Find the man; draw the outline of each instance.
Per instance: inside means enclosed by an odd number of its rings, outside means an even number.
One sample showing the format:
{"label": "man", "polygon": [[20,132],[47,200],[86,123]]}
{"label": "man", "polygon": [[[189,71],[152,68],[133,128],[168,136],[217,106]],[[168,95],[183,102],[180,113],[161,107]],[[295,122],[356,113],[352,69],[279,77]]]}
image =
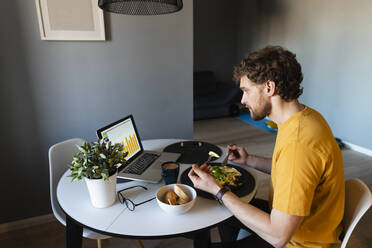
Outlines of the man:
{"label": "man", "polygon": [[[194,164],[189,176],[196,187],[217,196],[225,207],[229,209],[241,225],[251,230],[264,240],[276,247],[336,247],[340,245],[339,236],[342,230],[341,224],[344,208],[344,177],[343,164],[341,152],[325,119],[316,111],[300,103],[297,98],[303,93],[300,84],[303,78],[300,64],[296,61],[296,55],[278,46],[270,46],[252,53],[234,68],[234,79],[239,83],[243,94],[241,102],[250,110],[251,117],[255,120],[260,120],[267,116],[278,125],[278,131],[275,147],[272,158],[265,158],[249,154],[244,148],[234,145],[228,147],[228,151],[236,151],[228,157],[231,161],[263,171],[271,175],[271,180],[268,213],[253,205],[242,202],[239,198],[226,188],[221,188],[213,177],[209,175],[209,167],[205,164],[200,167]],[[221,227],[220,232],[223,241],[231,241],[236,238],[238,227],[231,226],[234,220],[230,220],[227,224]]]}

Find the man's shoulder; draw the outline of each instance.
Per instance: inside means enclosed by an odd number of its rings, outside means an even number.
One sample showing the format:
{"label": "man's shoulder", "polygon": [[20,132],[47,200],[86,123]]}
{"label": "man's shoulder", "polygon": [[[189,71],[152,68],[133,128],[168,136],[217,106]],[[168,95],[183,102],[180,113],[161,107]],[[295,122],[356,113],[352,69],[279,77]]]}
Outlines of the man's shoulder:
{"label": "man's shoulder", "polygon": [[324,163],[336,157],[340,156],[339,148],[327,123],[320,113],[315,110],[308,108],[306,112],[296,120],[297,122],[292,124],[292,129],[287,131],[285,135],[278,134],[276,146],[275,147],[273,156],[274,160],[279,161],[281,156],[296,158],[302,160],[304,165],[308,162],[311,164],[317,164],[320,170],[323,167]]}
{"label": "man's shoulder", "polygon": [[333,135],[331,130],[327,122],[323,116],[317,111],[307,106],[302,113],[292,120],[291,127],[284,131],[284,135],[278,135],[279,139],[284,138],[280,141],[283,145],[298,142],[311,147],[333,139]]}

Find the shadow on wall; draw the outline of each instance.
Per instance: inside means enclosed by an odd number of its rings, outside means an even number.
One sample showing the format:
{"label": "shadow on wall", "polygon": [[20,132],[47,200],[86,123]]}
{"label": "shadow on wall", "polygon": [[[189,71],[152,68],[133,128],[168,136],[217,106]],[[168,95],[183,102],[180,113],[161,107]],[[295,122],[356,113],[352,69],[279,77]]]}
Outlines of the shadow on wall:
{"label": "shadow on wall", "polygon": [[2,30],[5,34],[1,40],[2,54],[0,61],[1,74],[0,95],[2,120],[0,126],[4,133],[2,142],[0,142],[0,148],[2,156],[2,179],[0,185],[4,201],[0,204],[0,212],[7,214],[0,217],[0,223],[2,223],[43,214],[50,212],[49,202],[45,202],[48,197],[48,173],[47,152],[43,150],[40,138],[40,130],[38,129],[37,116],[34,106],[34,102],[32,88],[29,82],[28,71],[28,63],[27,52],[25,48],[25,42],[27,42],[22,35],[22,28],[20,22],[21,15],[14,10],[20,9],[16,1],[7,1],[2,4],[3,15],[0,16],[1,23],[9,23],[2,26]]}
{"label": "shadow on wall", "polygon": [[[257,44],[268,44],[271,34],[271,30],[280,30],[280,35],[285,35],[283,28],[285,25],[285,18],[287,7],[283,1],[275,0],[259,0],[251,1],[241,0],[236,1],[222,0],[218,1],[212,0],[208,0],[198,1],[194,0],[194,71],[213,71],[216,75],[216,77],[224,81],[232,81],[232,76],[233,66],[239,63],[243,57],[252,51],[258,49]],[[275,25],[270,25],[274,21]]]}
{"label": "shadow on wall", "polygon": [[[266,45],[271,39],[274,32],[274,36],[280,35],[285,38],[287,31],[285,20],[285,17],[287,13],[287,7],[285,1],[275,0],[263,0],[261,1],[256,1],[257,7],[257,11],[258,17],[257,15],[258,24],[257,26],[260,40]],[[269,44],[272,45],[277,45],[275,44]],[[269,28],[269,30],[266,29]]]}
{"label": "shadow on wall", "polygon": [[286,27],[285,17],[287,12],[287,5],[285,1],[275,0],[261,0],[251,1],[239,0],[238,27],[238,33],[237,38],[238,44],[236,63],[238,63],[251,52],[269,45],[281,45],[279,44],[270,44],[270,40],[275,33],[285,38],[287,28]]}
{"label": "shadow on wall", "polygon": [[111,13],[109,12],[104,12],[104,19],[105,29],[105,33],[106,41],[112,41],[112,34],[111,32],[112,28],[111,17]]}
{"label": "shadow on wall", "polygon": [[231,81],[232,77],[232,68],[235,62],[237,47],[237,24],[239,3],[237,1],[221,0],[217,1],[213,0],[204,0],[202,1],[194,0],[194,72],[199,71],[213,71],[218,79],[225,81]]}

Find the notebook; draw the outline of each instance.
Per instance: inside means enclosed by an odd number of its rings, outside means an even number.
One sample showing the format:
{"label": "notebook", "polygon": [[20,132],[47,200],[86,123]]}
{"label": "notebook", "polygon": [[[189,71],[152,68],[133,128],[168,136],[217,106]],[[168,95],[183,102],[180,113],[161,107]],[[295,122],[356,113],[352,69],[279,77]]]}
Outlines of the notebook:
{"label": "notebook", "polygon": [[175,161],[180,157],[180,153],[175,153],[152,151],[145,151],[143,148],[132,114],[128,116],[110,124],[97,130],[97,134],[98,138],[103,139],[107,142],[111,141],[112,144],[119,143],[123,144],[124,151],[129,153],[126,157],[127,163],[119,168],[119,172],[118,177],[120,178],[143,181],[156,183],[161,180],[161,164],[165,162]]}

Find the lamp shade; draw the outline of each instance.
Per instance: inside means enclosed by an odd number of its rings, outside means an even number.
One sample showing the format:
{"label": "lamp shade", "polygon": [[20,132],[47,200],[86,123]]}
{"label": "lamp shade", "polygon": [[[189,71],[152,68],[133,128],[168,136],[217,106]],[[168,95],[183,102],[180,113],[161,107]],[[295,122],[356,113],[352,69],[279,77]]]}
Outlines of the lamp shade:
{"label": "lamp shade", "polygon": [[98,6],[105,11],[117,13],[121,14],[134,15],[158,15],[171,13],[176,12],[182,9],[183,5],[182,0],[98,0]]}

